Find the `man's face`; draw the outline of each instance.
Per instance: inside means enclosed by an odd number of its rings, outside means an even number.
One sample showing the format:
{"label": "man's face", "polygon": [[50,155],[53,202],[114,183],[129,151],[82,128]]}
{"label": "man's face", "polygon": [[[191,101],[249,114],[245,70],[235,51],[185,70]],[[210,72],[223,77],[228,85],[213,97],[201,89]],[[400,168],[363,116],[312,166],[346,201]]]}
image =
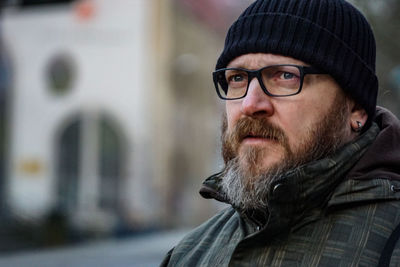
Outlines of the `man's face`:
{"label": "man's face", "polygon": [[[349,125],[350,112],[348,101],[339,85],[328,75],[305,75],[302,91],[296,95],[285,97],[271,97],[265,94],[261,88],[257,79],[250,80],[247,94],[244,99],[226,101],[226,122],[223,138],[223,151],[225,163],[236,158],[241,170],[251,177],[255,177],[290,162],[294,164],[315,159],[336,148],[340,145],[349,141],[351,132]],[[227,67],[243,68],[252,70],[261,68],[269,65],[284,64],[294,64],[306,66],[304,62],[288,57],[270,54],[247,54],[234,59]]]}

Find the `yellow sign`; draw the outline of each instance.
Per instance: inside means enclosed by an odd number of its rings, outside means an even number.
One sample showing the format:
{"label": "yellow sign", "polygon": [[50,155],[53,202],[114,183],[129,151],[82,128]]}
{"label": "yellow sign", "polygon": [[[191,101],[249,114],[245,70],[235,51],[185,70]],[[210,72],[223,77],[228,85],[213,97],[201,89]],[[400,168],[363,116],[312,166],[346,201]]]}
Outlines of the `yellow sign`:
{"label": "yellow sign", "polygon": [[33,175],[37,175],[42,173],[44,168],[43,164],[40,160],[34,159],[28,159],[26,160],[22,160],[20,164],[19,165],[19,170],[25,174]]}

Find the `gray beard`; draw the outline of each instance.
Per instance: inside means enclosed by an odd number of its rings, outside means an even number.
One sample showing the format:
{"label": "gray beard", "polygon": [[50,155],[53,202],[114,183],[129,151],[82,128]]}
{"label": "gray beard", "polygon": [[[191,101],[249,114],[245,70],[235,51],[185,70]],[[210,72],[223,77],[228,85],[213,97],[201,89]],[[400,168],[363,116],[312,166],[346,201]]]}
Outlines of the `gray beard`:
{"label": "gray beard", "polygon": [[243,171],[237,158],[233,159],[234,160],[229,161],[223,173],[223,178],[221,184],[222,190],[232,206],[244,211],[249,210],[264,210],[268,205],[268,200],[267,195],[271,185],[274,181],[279,180],[284,174],[287,167],[282,165],[272,168],[268,172],[252,177],[248,177]]}
{"label": "gray beard", "polygon": [[[344,144],[346,133],[346,126],[348,122],[349,110],[343,99],[338,95],[334,102],[324,118],[309,129],[309,134],[306,139],[301,141],[302,147],[297,151],[286,151],[283,160],[276,164],[261,172],[252,172],[251,169],[257,166],[264,154],[256,149],[247,151],[241,159],[237,152],[232,154],[233,158],[225,157],[225,167],[222,176],[221,188],[225,196],[231,205],[243,211],[252,210],[265,210],[268,206],[268,192],[273,182],[278,180],[285,176],[285,173],[307,163],[323,158],[333,153]],[[223,150],[230,146],[226,137],[226,121],[224,121],[223,130]]]}

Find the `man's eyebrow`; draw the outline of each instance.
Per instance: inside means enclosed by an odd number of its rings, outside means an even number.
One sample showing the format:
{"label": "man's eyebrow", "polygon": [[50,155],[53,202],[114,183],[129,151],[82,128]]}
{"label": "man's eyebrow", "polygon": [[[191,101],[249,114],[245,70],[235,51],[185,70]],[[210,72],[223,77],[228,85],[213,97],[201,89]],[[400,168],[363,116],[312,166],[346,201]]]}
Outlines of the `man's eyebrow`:
{"label": "man's eyebrow", "polygon": [[244,68],[245,69],[244,65],[242,64],[234,64],[232,65],[228,65],[227,68]]}

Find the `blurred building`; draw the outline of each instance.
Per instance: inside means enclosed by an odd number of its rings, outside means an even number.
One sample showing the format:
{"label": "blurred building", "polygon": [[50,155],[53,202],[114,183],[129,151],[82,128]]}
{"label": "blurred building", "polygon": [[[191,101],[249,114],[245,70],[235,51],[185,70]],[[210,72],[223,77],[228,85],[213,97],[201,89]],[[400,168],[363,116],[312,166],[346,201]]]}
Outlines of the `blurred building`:
{"label": "blurred building", "polygon": [[[7,127],[7,170],[4,177],[4,198],[10,215],[19,221],[39,223],[58,216],[65,218],[68,226],[78,230],[109,233],[121,228],[142,229],[196,224],[212,214],[218,207],[208,201],[200,201],[197,192],[202,180],[220,168],[219,149],[219,106],[211,82],[211,72],[223,43],[222,35],[230,21],[246,3],[232,5],[225,1],[206,1],[219,19],[211,24],[207,15],[210,11],[192,1],[144,0],[21,1],[10,1],[3,11],[1,29],[4,46],[2,52],[7,58],[10,83],[7,101],[8,112]],[[228,14],[221,12],[227,4],[231,5]]]}

